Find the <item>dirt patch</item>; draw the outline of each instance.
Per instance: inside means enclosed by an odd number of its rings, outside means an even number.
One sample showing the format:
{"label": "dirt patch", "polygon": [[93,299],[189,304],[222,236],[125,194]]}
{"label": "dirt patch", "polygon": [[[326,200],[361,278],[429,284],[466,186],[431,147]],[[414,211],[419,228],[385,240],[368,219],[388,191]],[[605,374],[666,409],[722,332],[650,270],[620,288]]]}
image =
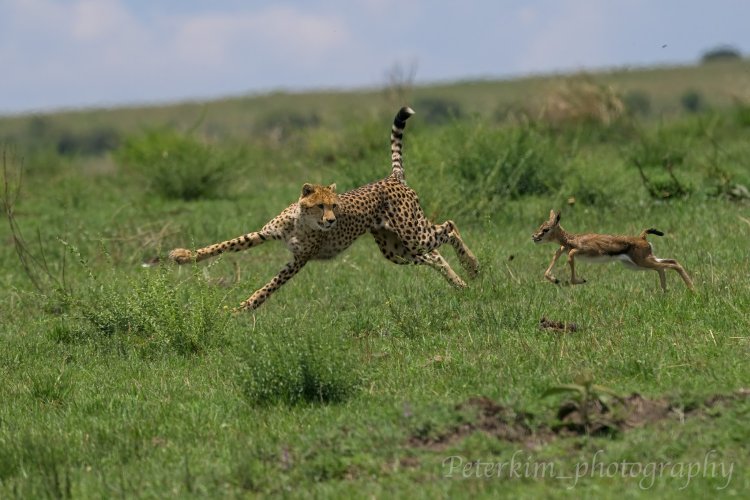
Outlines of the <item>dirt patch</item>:
{"label": "dirt patch", "polygon": [[524,412],[518,412],[509,407],[503,406],[484,396],[472,397],[466,401],[455,406],[454,410],[468,416],[469,420],[435,436],[426,437],[417,435],[410,437],[409,441],[410,445],[440,450],[476,431],[480,431],[504,441],[521,443],[529,447],[548,441],[552,434],[549,428],[542,425],[535,425],[532,414]]}
{"label": "dirt patch", "polygon": [[560,423],[553,426],[556,433],[562,435],[612,435],[629,429],[642,427],[648,424],[672,417],[680,418],[681,412],[665,399],[647,399],[636,392],[627,397],[615,400],[608,405],[598,400],[590,401],[584,410],[581,403],[568,401],[561,404],[557,412],[557,417]]}
{"label": "dirt patch", "polygon": [[564,333],[571,332],[575,332],[579,330],[579,326],[575,323],[569,322],[565,322],[550,320],[545,317],[542,317],[539,323],[539,328],[543,330],[551,330],[557,332]]}
{"label": "dirt patch", "polygon": [[680,422],[687,418],[710,415],[707,410],[745,398],[750,398],[750,390],[742,389],[729,395],[714,395],[700,403],[687,407],[673,404],[665,398],[649,399],[635,392],[624,398],[613,398],[611,402],[605,404],[599,398],[589,402],[585,410],[578,401],[565,401],[558,406],[556,423],[550,424],[537,420],[533,414],[514,410],[483,396],[473,397],[455,406],[456,411],[467,417],[466,421],[436,435],[430,436],[412,435],[408,441],[410,446],[441,450],[475,432],[479,431],[503,441],[521,444],[531,449],[555,439],[585,435],[600,436],[613,435],[668,420]]}

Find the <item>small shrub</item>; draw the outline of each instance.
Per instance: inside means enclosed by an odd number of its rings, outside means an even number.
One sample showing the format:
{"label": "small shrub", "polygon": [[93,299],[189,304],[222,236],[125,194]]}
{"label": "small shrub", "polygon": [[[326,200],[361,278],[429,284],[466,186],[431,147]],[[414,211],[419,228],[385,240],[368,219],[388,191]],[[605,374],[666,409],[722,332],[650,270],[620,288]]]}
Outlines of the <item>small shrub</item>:
{"label": "small shrub", "polygon": [[545,194],[558,187],[561,178],[559,153],[555,148],[550,136],[540,132],[532,126],[523,126],[494,129],[479,126],[472,129],[467,128],[451,130],[451,142],[447,147],[452,154],[447,161],[447,169],[462,177],[457,184],[464,187],[466,191],[458,210],[468,208],[466,201],[471,200],[474,209],[481,212],[487,210],[507,199],[516,199],[523,196]]}
{"label": "small shrub", "polygon": [[70,132],[63,132],[57,142],[57,152],[62,155],[70,156],[79,155],[100,155],[116,149],[119,143],[119,135],[114,129],[106,127],[94,129],[85,133],[77,134]]}
{"label": "small shrub", "polygon": [[627,111],[632,115],[648,116],[651,111],[651,100],[649,95],[647,92],[639,90],[633,90],[626,93],[623,97],[623,102]]}
{"label": "small shrub", "polygon": [[240,161],[238,152],[224,151],[203,143],[188,135],[184,135],[170,130],[162,129],[148,131],[140,135],[127,138],[124,143],[116,152],[115,157],[120,165],[141,177],[149,189],[166,198],[190,200],[223,196],[231,180],[233,167]]}
{"label": "small shrub", "polygon": [[736,123],[740,126],[744,128],[750,127],[750,103],[745,101],[737,100],[734,106],[734,115]]}
{"label": "small shrub", "polygon": [[691,113],[696,113],[701,111],[705,109],[706,105],[705,100],[702,93],[696,90],[688,90],[682,94],[680,101],[683,108],[687,111]]}
{"label": "small shrub", "polygon": [[168,268],[142,269],[138,275],[129,277],[111,276],[102,277],[94,275],[75,248],[70,248],[89,276],[83,288],[76,291],[61,291],[64,314],[59,325],[52,330],[53,339],[64,342],[92,342],[105,345],[112,344],[122,351],[133,351],[146,356],[158,353],[173,352],[183,355],[198,354],[219,341],[230,315],[221,306],[223,298],[215,288],[211,288],[196,274],[193,279],[177,283],[172,281],[173,274]]}
{"label": "small shrub", "polygon": [[565,80],[559,86],[548,93],[541,115],[543,121],[554,127],[560,127],[578,124],[612,125],[624,114],[625,105],[615,90],[610,86],[597,83],[590,77],[584,75]]}
{"label": "small shrub", "polygon": [[630,163],[635,166],[639,173],[642,183],[652,198],[663,199],[688,196],[693,189],[687,184],[679,180],[674,171],[678,167],[684,163],[686,156],[686,146],[675,137],[672,137],[663,130],[659,130],[654,137],[642,136],[639,144],[633,148],[630,154]]}
{"label": "small shrub", "polygon": [[613,198],[610,193],[603,189],[602,184],[589,181],[576,173],[571,173],[566,178],[561,194],[569,199],[568,203],[571,204],[579,203],[583,205],[590,206],[604,205],[611,206],[613,203]]}
{"label": "small shrub", "polygon": [[404,62],[396,61],[385,73],[385,85],[383,89],[383,93],[388,103],[389,109],[400,107],[411,101],[411,97],[414,89],[414,82],[417,71],[417,65],[416,61]]}
{"label": "small shrub", "polygon": [[310,128],[316,128],[321,122],[321,118],[316,112],[312,111],[307,112],[297,111],[275,111],[259,121],[259,132],[269,137],[275,142],[281,142],[287,139],[295,133]]}
{"label": "small shrub", "polygon": [[361,377],[355,355],[344,339],[333,333],[314,329],[297,335],[277,332],[271,334],[250,336],[244,356],[245,365],[240,374],[242,384],[249,400],[256,404],[334,403],[343,401],[355,392],[361,382]]}
{"label": "small shrub", "polygon": [[738,60],[742,57],[738,49],[731,46],[723,45],[706,51],[701,57],[701,63],[708,63],[721,61]]}
{"label": "small shrub", "polygon": [[464,114],[459,103],[451,99],[434,97],[418,98],[415,102],[415,109],[419,111],[420,117],[424,123],[435,125],[441,124],[461,118]]}

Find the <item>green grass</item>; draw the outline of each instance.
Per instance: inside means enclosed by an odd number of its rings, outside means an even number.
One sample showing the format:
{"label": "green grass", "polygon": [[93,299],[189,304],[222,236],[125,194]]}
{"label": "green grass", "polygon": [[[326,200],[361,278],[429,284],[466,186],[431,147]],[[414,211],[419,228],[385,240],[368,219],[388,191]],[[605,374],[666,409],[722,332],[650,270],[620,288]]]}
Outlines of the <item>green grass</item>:
{"label": "green grass", "polygon": [[[285,263],[289,253],[276,242],[195,266],[142,268],[140,262],[176,247],[197,247],[255,230],[294,200],[303,182],[336,182],[341,191],[387,174],[389,118],[367,114],[348,130],[321,124],[278,138],[256,137],[236,150],[236,136],[219,134],[211,141],[225,151],[239,150],[233,182],[221,196],[187,201],[144,193],[144,181],[108,155],[39,156],[20,147],[27,158],[5,157],[12,188],[22,163],[25,171],[13,214],[38,265],[31,268],[45,288],[36,291],[21,266],[7,224],[0,229],[3,298],[0,311],[0,497],[329,496],[396,496],[633,497],[648,493],[668,498],[747,494],[750,486],[747,418],[750,400],[745,397],[690,413],[709,397],[748,388],[750,337],[747,242],[750,235],[750,208],[726,186],[749,185],[747,134],[733,109],[663,120],[550,129],[542,123],[500,124],[492,116],[470,116],[436,125],[420,123],[419,108],[404,137],[406,175],[433,220],[454,219],[483,268],[467,290],[455,291],[432,268],[395,266],[382,258],[369,235],[332,262],[312,262],[253,314],[230,315],[229,310],[271,278]],[[560,399],[542,397],[550,387],[572,382],[583,373],[618,393],[668,399],[688,415],[606,437],[572,436],[538,443],[510,442],[477,430],[434,444],[477,420],[461,403],[481,395],[519,413],[530,412],[536,425],[553,425]],[[618,266],[579,265],[586,286],[553,286],[541,277],[555,249],[552,245],[534,246],[529,236],[553,208],[562,210],[566,230],[629,233],[656,226],[667,235],[651,238],[658,256],[678,258],[694,279],[697,293],[689,293],[675,273],[668,274],[669,293],[661,294],[656,273],[632,273]],[[691,189],[681,197],[651,196],[631,159],[648,158],[647,173],[660,181],[660,157],[673,152],[682,156],[673,173]],[[548,464],[571,479],[507,476],[475,477],[480,465],[450,472],[451,457],[462,462]],[[575,479],[575,471],[595,459],[600,463],[679,464],[684,469],[628,477],[606,472]],[[537,328],[540,317],[579,324],[579,332],[562,334]],[[691,478],[686,485],[689,464],[714,466],[717,474]],[[733,467],[731,479],[719,476],[719,464]],[[555,274],[566,279],[570,270],[560,261]],[[449,247],[442,253],[461,271]]]}

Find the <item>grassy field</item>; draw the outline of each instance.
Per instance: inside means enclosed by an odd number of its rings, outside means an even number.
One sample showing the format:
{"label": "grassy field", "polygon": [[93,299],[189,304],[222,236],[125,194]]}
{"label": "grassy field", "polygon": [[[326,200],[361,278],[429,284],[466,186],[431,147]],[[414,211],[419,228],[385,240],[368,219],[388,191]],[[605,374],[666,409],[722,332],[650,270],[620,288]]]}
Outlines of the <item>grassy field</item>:
{"label": "grassy field", "polygon": [[[195,107],[102,111],[4,119],[3,202],[9,223],[0,228],[3,299],[0,306],[0,497],[330,496],[337,497],[634,497],[649,493],[663,498],[747,495],[750,490],[749,366],[750,238],[750,112],[742,102],[716,98],[729,66],[644,71],[637,83],[612,73],[589,78],[601,92],[570,84],[587,96],[578,108],[610,103],[604,83],[621,83],[620,90],[651,89],[651,111],[561,115],[552,122],[530,111],[498,115],[505,104],[544,101],[553,82],[481,82],[413,90],[416,113],[407,126],[404,151],[407,178],[433,221],[454,220],[481,263],[481,274],[464,291],[453,290],[433,269],[389,264],[367,234],[334,262],[312,262],[253,314],[230,315],[229,310],[272,277],[289,258],[286,249],[274,243],[193,266],[141,265],[175,247],[198,247],[255,230],[297,198],[303,182],[336,182],[340,192],[389,174],[388,135],[394,107],[381,93],[341,94],[250,98]],[[555,246],[533,244],[530,235],[553,209],[561,209],[566,230],[635,234],[650,226],[667,233],[650,237],[658,256],[678,259],[692,276],[697,292],[690,293],[675,273],[668,274],[669,292],[661,294],[656,273],[634,273],[616,265],[578,265],[585,286],[554,285],[542,279]],[[706,106],[694,109],[675,98],[688,89],[702,90]],[[574,332],[539,326],[545,320],[576,326]],[[561,279],[570,275],[562,260],[555,271]],[[443,254],[460,271],[450,247]],[[731,70],[746,75],[746,62]]]}

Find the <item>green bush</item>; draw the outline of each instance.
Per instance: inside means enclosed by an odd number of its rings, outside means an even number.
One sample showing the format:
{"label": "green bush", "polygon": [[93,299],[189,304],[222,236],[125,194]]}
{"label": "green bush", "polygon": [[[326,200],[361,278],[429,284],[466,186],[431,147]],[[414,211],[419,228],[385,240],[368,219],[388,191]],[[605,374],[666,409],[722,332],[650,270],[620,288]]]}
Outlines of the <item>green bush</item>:
{"label": "green bush", "polygon": [[68,156],[83,155],[100,155],[113,150],[119,145],[119,135],[112,127],[98,127],[83,133],[62,132],[57,142],[56,150],[59,154]]}
{"label": "green bush", "polygon": [[680,100],[681,104],[684,109],[689,112],[694,113],[700,112],[706,108],[706,105],[704,97],[702,93],[696,90],[689,90],[682,94]]}
{"label": "green bush", "polygon": [[648,116],[651,111],[651,100],[649,95],[647,92],[640,90],[633,90],[626,93],[623,97],[625,108],[630,115],[635,115]]}
{"label": "green bush", "polygon": [[166,267],[143,269],[137,275],[126,277],[116,273],[110,276],[95,276],[86,263],[78,257],[88,274],[88,278],[83,287],[74,291],[60,291],[62,297],[53,299],[62,303],[64,312],[58,325],[51,330],[52,339],[62,342],[93,342],[97,344],[114,346],[121,351],[133,351],[146,356],[159,353],[174,352],[183,355],[197,354],[220,341],[229,316],[222,306],[223,298],[217,289],[209,287],[197,273],[190,279],[176,283],[173,270]]}
{"label": "green bush", "polygon": [[474,207],[480,211],[493,208],[485,205],[497,204],[508,199],[516,199],[524,196],[546,194],[557,188],[562,177],[560,170],[560,154],[556,151],[551,137],[530,126],[521,126],[502,128],[489,128],[481,125],[473,127],[458,126],[451,133],[451,144],[445,146],[449,150],[447,169],[461,177],[459,184],[466,190],[465,200],[471,200],[480,206]]}
{"label": "green bush", "polygon": [[701,63],[708,63],[720,61],[729,61],[738,60],[742,58],[740,51],[732,46],[722,45],[706,51],[701,57]]}
{"label": "green bush", "polygon": [[122,146],[116,151],[115,158],[121,167],[138,175],[149,189],[165,198],[191,200],[202,198],[214,198],[224,196],[232,178],[233,169],[239,162],[239,152],[222,150],[206,144],[188,135],[165,129],[149,130],[140,135],[127,138]]}
{"label": "green bush", "polygon": [[463,117],[464,113],[459,102],[451,99],[435,97],[418,98],[415,102],[415,109],[419,111],[420,117],[424,123],[436,125],[457,120]]}
{"label": "green bush", "polygon": [[260,119],[258,125],[258,133],[268,135],[275,140],[280,141],[287,139],[295,133],[310,128],[315,128],[319,126],[322,120],[316,111],[309,111],[305,112],[288,110],[289,111],[275,111]]}
{"label": "green bush", "polygon": [[244,365],[239,374],[244,391],[251,402],[262,405],[270,404],[327,403],[341,402],[354,393],[361,383],[361,375],[356,358],[346,340],[328,331],[313,329],[302,334],[281,332],[266,335],[262,334],[250,336],[246,350],[243,354]]}
{"label": "green bush", "polygon": [[744,128],[750,127],[750,104],[743,101],[739,101],[735,103],[734,110],[734,115],[736,123],[740,126]]}
{"label": "green bush", "polygon": [[[629,161],[637,169],[643,185],[652,198],[661,199],[683,197],[691,194],[693,190],[691,186],[678,178],[674,171],[685,163],[689,146],[686,141],[687,131],[658,129],[654,135],[642,135],[639,143],[633,146],[629,154]],[[678,136],[680,132],[684,133]]]}

